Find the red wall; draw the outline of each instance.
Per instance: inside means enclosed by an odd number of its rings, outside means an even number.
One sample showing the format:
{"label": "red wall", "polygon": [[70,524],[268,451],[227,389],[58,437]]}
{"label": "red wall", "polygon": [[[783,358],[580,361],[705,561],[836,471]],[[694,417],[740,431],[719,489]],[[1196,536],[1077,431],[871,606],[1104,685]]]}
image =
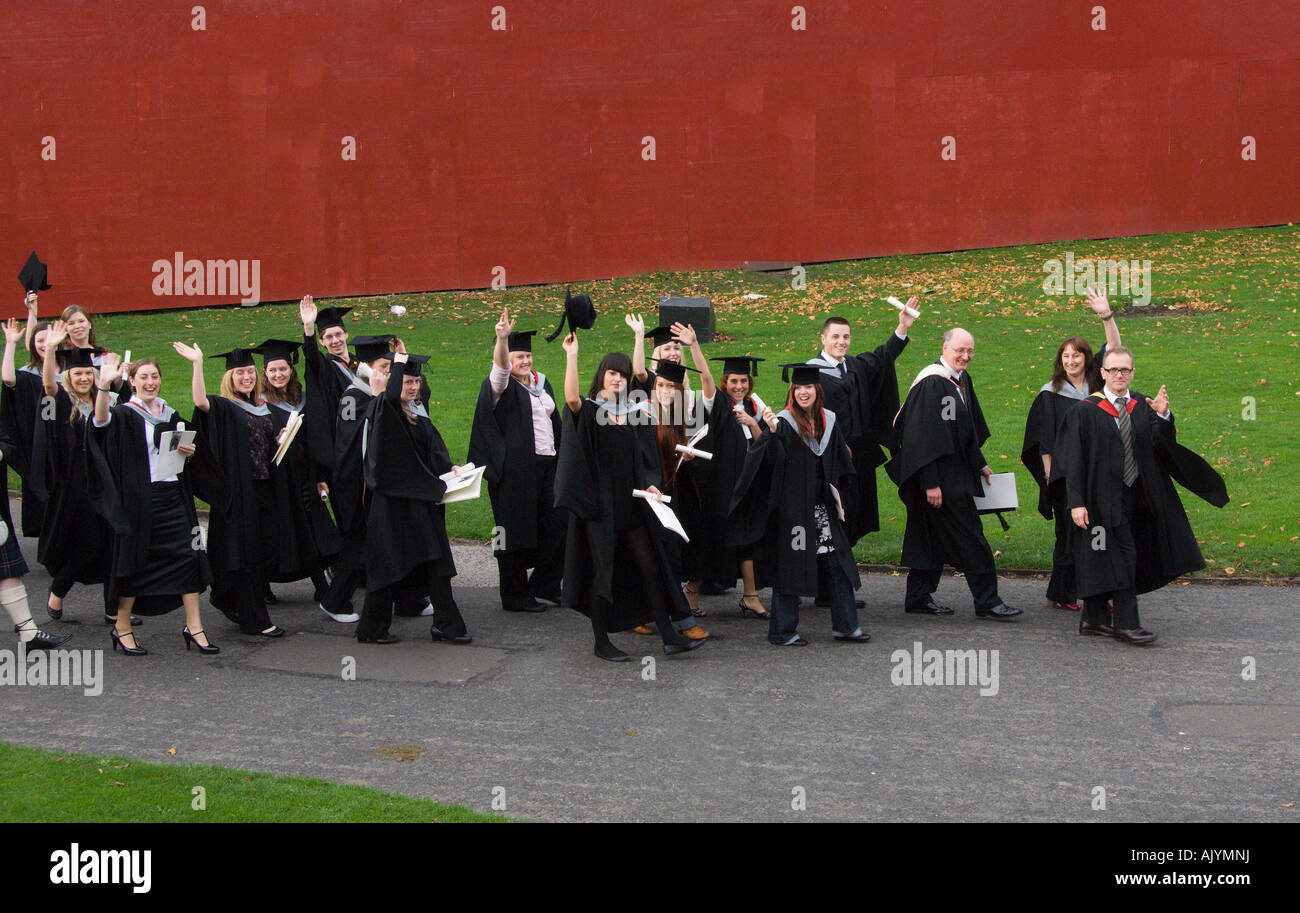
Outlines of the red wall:
{"label": "red wall", "polygon": [[[807,31],[792,30],[791,3],[702,0],[505,1],[507,31],[491,30],[491,1],[210,0],[203,32],[191,28],[194,1],[5,2],[0,7],[0,167],[0,266],[11,274],[0,312],[21,312],[16,270],[33,247],[51,264],[51,305],[79,302],[97,311],[212,304],[235,297],[157,297],[150,291],[157,259],[259,259],[262,300],[484,286],[500,264],[511,286],[673,269],[735,267],[744,259],[822,260],[1064,239],[1288,222],[1300,219],[1300,3],[1216,0],[936,0],[890,3],[807,0]],[[1242,136],[1256,137],[1258,160],[1242,161]],[[940,159],[942,137],[956,137],[956,161]],[[1107,30],[1091,29],[1092,6],[1105,6]],[[340,158],[345,134],[357,139],[356,161]],[[656,137],[657,160],[643,161],[641,139]],[[56,160],[41,160],[45,136],[54,137]]]}

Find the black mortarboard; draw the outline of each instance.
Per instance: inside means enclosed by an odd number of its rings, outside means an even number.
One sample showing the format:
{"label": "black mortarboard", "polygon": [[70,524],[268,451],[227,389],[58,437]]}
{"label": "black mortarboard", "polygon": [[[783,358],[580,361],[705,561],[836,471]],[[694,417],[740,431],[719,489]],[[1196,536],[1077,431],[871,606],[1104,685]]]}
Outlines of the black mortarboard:
{"label": "black mortarboard", "polygon": [[583,330],[589,329],[593,326],[596,315],[594,306],[587,294],[572,295],[570,291],[566,290],[566,297],[561,321],[555,332],[548,337],[546,341],[551,342],[561,334],[567,319],[570,331]]}
{"label": "black mortarboard", "polygon": [[29,256],[18,277],[25,291],[29,292],[50,289],[51,285],[47,283],[48,273],[48,267],[38,259],[37,255],[34,250]]}
{"label": "black mortarboard", "polygon": [[657,347],[673,341],[673,332],[670,327],[658,326],[646,332],[645,336],[652,341],[654,346]]}
{"label": "black mortarboard", "polygon": [[254,365],[253,355],[258,349],[250,348],[236,348],[227,352],[219,353],[209,356],[211,358],[225,358],[227,371]]}
{"label": "black mortarboard", "polygon": [[765,360],[764,358],[747,356],[715,357],[709,360],[724,362],[723,374],[746,374],[752,376],[757,376],[757,363]]}
{"label": "black mortarboard", "polygon": [[821,380],[821,369],[819,365],[803,363],[788,363],[781,364],[783,381],[797,385],[819,384]]}
{"label": "black mortarboard", "polygon": [[517,351],[524,352],[532,352],[532,337],[539,331],[535,330],[528,331],[521,331],[511,332],[508,337],[508,351],[513,352]]}
{"label": "black mortarboard", "polygon": [[276,339],[267,339],[256,349],[264,358],[263,364],[276,360],[282,359],[292,364],[297,364],[302,343],[295,341]]}
{"label": "black mortarboard", "polygon": [[432,356],[426,355],[409,354],[407,360],[407,367],[404,372],[406,376],[418,375],[422,375],[425,368]]}
{"label": "black mortarboard", "polygon": [[357,360],[367,364],[380,358],[391,357],[392,351],[392,342],[396,337],[390,334],[355,337],[352,341]]}
{"label": "black mortarboard", "polygon": [[328,328],[344,326],[343,317],[353,308],[347,307],[329,307],[318,310],[315,327],[318,335]]}
{"label": "black mortarboard", "polygon": [[56,355],[60,369],[64,371],[74,368],[95,368],[93,358],[98,354],[97,348],[68,348],[58,350]]}
{"label": "black mortarboard", "polygon": [[688,371],[699,373],[697,369],[691,368],[683,364],[659,359],[655,369],[656,375],[672,383],[682,384]]}

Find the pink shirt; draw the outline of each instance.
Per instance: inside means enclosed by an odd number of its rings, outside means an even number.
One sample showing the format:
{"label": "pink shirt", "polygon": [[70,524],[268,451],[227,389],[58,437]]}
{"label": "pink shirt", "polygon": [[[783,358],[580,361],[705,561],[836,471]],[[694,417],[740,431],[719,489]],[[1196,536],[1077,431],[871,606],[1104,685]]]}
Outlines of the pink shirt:
{"label": "pink shirt", "polygon": [[[555,456],[556,452],[551,416],[555,410],[555,403],[551,397],[544,392],[539,396],[527,395],[531,405],[535,448],[535,454],[543,456]],[[493,395],[494,406],[505,391],[511,378],[510,372],[501,368],[493,361],[489,377]]]}

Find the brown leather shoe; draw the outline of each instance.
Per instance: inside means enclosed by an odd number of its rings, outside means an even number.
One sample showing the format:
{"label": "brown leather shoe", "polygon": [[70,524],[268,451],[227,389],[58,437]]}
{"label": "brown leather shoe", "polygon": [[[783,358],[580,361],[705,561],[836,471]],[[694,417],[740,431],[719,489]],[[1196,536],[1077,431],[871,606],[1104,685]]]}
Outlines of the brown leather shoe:
{"label": "brown leather shoe", "polygon": [[708,632],[699,625],[695,625],[690,628],[682,630],[680,633],[687,638],[694,640],[701,640],[706,639],[710,636]]}
{"label": "brown leather shoe", "polygon": [[1094,624],[1084,622],[1081,616],[1079,623],[1079,633],[1101,636],[1114,636],[1115,632],[1113,626],[1105,624]]}
{"label": "brown leather shoe", "polygon": [[641,625],[634,628],[632,632],[643,635],[653,635],[654,631],[649,626]]}
{"label": "brown leather shoe", "polygon": [[1143,628],[1129,629],[1123,629],[1115,628],[1114,633],[1115,639],[1127,642],[1136,645],[1148,645],[1152,643],[1156,640],[1157,635]]}

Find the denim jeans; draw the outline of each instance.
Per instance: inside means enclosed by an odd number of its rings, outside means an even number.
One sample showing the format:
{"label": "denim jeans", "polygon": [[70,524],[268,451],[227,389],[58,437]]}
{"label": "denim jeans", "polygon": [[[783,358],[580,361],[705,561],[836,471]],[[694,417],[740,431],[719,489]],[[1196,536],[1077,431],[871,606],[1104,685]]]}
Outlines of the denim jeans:
{"label": "denim jeans", "polygon": [[[859,633],[860,630],[853,587],[833,552],[816,556],[819,566],[829,585],[833,634],[848,635]],[[768,638],[770,643],[780,645],[787,643],[792,637],[796,636],[799,619],[799,599],[797,595],[785,594],[774,587]]]}

